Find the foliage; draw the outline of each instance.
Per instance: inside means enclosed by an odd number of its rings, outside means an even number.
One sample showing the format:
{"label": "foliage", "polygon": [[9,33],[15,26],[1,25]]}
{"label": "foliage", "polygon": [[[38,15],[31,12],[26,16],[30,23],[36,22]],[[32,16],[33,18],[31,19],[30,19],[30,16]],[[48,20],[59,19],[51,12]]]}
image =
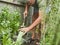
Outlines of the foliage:
{"label": "foliage", "polygon": [[1,45],[12,45],[14,36],[17,34],[18,30],[19,27],[21,23],[20,22],[21,20],[20,19],[21,17],[18,11],[17,10],[12,12],[10,12],[8,8],[6,8],[6,7],[2,9],[0,13],[0,39]]}
{"label": "foliage", "polygon": [[[44,30],[46,31],[45,36],[43,39],[45,39],[41,41],[42,43],[41,44],[46,43],[44,45],[55,45],[60,45],[59,41],[60,43],[60,35],[59,37],[60,31],[60,14],[59,16],[60,12],[59,14],[60,10],[60,0],[48,0],[50,1],[46,0],[47,2],[47,4],[46,9],[50,4],[50,8],[51,8],[49,12],[45,15],[46,17],[45,22],[45,26]],[[45,42],[42,41],[46,40],[45,41]]]}

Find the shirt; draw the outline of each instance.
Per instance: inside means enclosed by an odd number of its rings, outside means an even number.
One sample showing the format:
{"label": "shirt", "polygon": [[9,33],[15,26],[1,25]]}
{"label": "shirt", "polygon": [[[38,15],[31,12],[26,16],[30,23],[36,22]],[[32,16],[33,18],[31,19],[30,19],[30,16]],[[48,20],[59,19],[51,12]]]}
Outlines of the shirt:
{"label": "shirt", "polygon": [[37,0],[38,6],[39,6],[39,10],[45,10],[46,6],[46,0]]}
{"label": "shirt", "polygon": [[35,0],[35,2],[32,6],[34,7],[34,13],[35,13],[42,10],[45,11],[46,3],[46,1],[44,0]]}

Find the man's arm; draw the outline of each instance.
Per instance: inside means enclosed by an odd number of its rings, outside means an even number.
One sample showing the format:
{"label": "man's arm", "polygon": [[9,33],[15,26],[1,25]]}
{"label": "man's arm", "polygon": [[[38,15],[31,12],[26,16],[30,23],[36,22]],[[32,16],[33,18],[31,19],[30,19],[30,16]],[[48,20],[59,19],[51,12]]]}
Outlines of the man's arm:
{"label": "man's arm", "polygon": [[43,14],[43,12],[41,11],[39,11],[39,17],[28,27],[30,31],[32,29],[41,22]]}
{"label": "man's arm", "polygon": [[27,16],[29,7],[27,3],[25,6],[25,8],[24,13],[23,13],[25,17]]}
{"label": "man's arm", "polygon": [[25,10],[26,11],[28,11],[28,5],[26,3]]}

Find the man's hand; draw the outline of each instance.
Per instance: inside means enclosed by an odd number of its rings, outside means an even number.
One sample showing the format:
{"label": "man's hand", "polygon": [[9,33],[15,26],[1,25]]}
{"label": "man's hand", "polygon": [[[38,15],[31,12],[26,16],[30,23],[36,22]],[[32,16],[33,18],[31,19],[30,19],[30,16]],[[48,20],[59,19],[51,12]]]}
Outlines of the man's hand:
{"label": "man's hand", "polygon": [[25,18],[26,17],[27,17],[28,12],[26,11],[25,10],[23,14]]}
{"label": "man's hand", "polygon": [[27,27],[25,28],[18,29],[21,31],[25,33],[26,33],[31,30]]}

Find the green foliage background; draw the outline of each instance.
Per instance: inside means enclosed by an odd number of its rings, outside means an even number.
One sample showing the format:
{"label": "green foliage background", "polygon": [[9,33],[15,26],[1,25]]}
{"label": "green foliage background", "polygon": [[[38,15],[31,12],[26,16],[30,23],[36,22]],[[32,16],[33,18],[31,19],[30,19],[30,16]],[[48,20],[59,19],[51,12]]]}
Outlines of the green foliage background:
{"label": "green foliage background", "polygon": [[17,34],[19,26],[20,26],[21,23],[20,20],[21,22],[20,17],[21,17],[19,12],[17,10],[12,12],[10,12],[8,8],[5,7],[4,9],[3,7],[0,13],[0,41],[1,45],[12,45],[14,36]]}
{"label": "green foliage background", "polygon": [[46,11],[49,13],[46,13],[45,17],[46,15],[45,19],[45,23],[44,32],[45,30],[44,35],[42,34],[43,35],[43,39],[41,41],[41,45],[60,45],[60,35],[59,37],[60,33],[60,0],[46,0],[46,8],[49,7],[48,9],[50,9]]}

